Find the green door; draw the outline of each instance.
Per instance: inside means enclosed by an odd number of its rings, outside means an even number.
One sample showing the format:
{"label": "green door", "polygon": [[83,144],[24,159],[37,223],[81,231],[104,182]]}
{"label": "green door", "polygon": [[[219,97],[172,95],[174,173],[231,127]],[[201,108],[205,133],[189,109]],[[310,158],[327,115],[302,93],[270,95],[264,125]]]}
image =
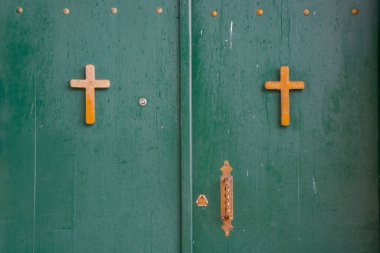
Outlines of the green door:
{"label": "green door", "polygon": [[[113,1],[39,1],[3,1],[0,12],[0,252],[5,253],[27,252],[32,253],[76,252],[80,253],[133,252],[180,252],[180,183],[179,44],[178,2],[173,1],[162,3],[135,1],[116,5]],[[85,125],[85,90],[70,88],[69,83],[71,79],[84,79],[86,64],[95,65],[95,79],[110,80],[111,86],[107,89],[96,89],[96,120],[94,125]],[[141,98],[146,98],[147,102],[145,106],[138,105]],[[162,15],[156,14],[156,7],[162,7]],[[117,8],[117,14],[110,12],[113,7]]]}
{"label": "green door", "polygon": [[[378,202],[378,19],[378,0],[352,1],[339,0],[327,1],[268,1],[227,0],[223,1],[193,1],[192,25],[193,61],[192,83],[193,209],[193,238],[194,252],[220,253],[225,252],[292,252],[378,252],[379,207]],[[227,239],[221,229],[219,191],[220,169],[226,159],[232,167],[234,200],[233,229]],[[281,126],[280,92],[267,90],[263,87],[267,81],[280,81],[280,66],[288,66],[290,70],[290,80],[303,81],[306,87],[301,91],[290,91],[290,125],[286,127]],[[209,202],[207,207],[199,207],[194,203],[200,194],[204,194]]]}
{"label": "green door", "polygon": [[[379,252],[378,155],[378,5],[376,0],[350,1],[251,1],[247,0],[150,2],[138,0],[117,3],[111,0],[63,1],[4,1],[0,12],[0,253],[52,253],[59,252],[79,253],[172,252],[196,253],[291,252]],[[233,167],[233,228],[227,238],[221,228],[220,170],[225,160]],[[266,90],[265,82],[280,82],[280,67],[289,67],[290,81],[304,82],[304,90],[290,90],[288,115],[286,97],[277,90]],[[203,194],[209,203],[202,202],[195,203]],[[286,116],[290,115],[290,125],[286,126]]]}

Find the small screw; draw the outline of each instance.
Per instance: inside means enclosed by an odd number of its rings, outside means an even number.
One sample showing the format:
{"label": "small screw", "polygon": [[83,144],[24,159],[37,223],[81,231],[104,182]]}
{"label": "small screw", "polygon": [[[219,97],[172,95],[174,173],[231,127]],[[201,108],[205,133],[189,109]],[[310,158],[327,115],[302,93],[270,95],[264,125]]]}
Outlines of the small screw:
{"label": "small screw", "polygon": [[164,11],[163,10],[161,7],[157,7],[159,8],[155,8],[157,9],[155,10],[156,14],[160,14]]}
{"label": "small screw", "polygon": [[118,10],[116,9],[118,8],[113,7],[112,9],[111,7],[111,12],[112,14],[116,14]]}
{"label": "small screw", "polygon": [[258,16],[262,16],[263,14],[263,10],[262,9],[258,9],[256,12],[256,13]]}
{"label": "small screw", "polygon": [[218,11],[214,10],[209,14],[213,17],[216,17],[218,13],[216,12]]}
{"label": "small screw", "polygon": [[305,15],[303,16],[308,16],[310,13],[311,12],[307,9],[305,9],[303,13]]}
{"label": "small screw", "polygon": [[23,13],[23,8],[21,7],[17,7],[16,10],[17,13],[19,14]]}
{"label": "small screw", "polygon": [[139,102],[140,106],[145,106],[147,103],[147,99],[146,98],[143,98],[139,99]]}
{"label": "small screw", "polygon": [[360,11],[356,8],[353,8],[352,11],[352,15],[357,15],[359,12]]}
{"label": "small screw", "polygon": [[63,11],[64,16],[65,15],[68,15],[70,12],[71,11],[67,8],[66,7]]}

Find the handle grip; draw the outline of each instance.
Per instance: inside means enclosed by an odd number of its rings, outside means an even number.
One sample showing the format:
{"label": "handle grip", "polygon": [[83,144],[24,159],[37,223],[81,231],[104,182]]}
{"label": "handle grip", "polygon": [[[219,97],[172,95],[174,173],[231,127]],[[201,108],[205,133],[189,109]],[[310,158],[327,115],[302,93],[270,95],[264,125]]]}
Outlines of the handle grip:
{"label": "handle grip", "polygon": [[220,191],[221,219],[223,224],[221,228],[224,232],[226,237],[228,237],[233,228],[232,224],[233,216],[233,178],[230,173],[231,173],[232,169],[230,166],[228,161],[225,161],[224,164],[221,169],[222,174],[220,178]]}

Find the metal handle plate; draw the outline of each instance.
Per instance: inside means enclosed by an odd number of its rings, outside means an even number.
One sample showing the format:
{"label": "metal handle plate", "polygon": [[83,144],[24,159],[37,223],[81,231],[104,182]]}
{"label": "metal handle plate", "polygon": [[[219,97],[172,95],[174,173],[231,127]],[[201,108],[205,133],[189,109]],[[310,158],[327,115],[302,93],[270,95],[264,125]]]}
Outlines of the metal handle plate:
{"label": "metal handle plate", "polygon": [[221,228],[224,232],[226,237],[228,237],[233,228],[232,223],[231,225],[233,218],[233,178],[230,173],[231,173],[232,169],[230,166],[228,161],[225,161],[224,164],[221,169],[222,174],[220,178],[220,191],[221,219],[223,224]]}

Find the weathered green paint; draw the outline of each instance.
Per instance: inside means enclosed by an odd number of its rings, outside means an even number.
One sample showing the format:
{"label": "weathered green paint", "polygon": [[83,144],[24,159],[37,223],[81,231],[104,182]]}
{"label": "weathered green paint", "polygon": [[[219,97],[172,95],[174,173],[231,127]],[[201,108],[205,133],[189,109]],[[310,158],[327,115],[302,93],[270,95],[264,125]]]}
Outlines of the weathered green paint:
{"label": "weathered green paint", "polygon": [[182,221],[181,234],[181,252],[186,253],[192,253],[193,245],[193,219],[192,215],[193,211],[192,188],[192,172],[193,174],[192,159],[192,42],[191,38],[192,28],[191,18],[192,14],[191,9],[191,0],[180,0],[180,28],[181,62],[181,217]]}
{"label": "weathered green paint", "polygon": [[[112,1],[78,1],[74,2],[38,0],[20,2],[25,12],[21,15],[16,14],[16,2],[9,1],[3,2],[0,12],[0,108],[1,112],[0,121],[0,252],[6,253],[27,252],[180,252],[180,109],[179,26],[178,19],[179,7],[177,2],[156,3],[137,0],[116,4]],[[96,123],[92,126],[84,125],[84,91],[69,89],[69,79],[84,79],[84,65],[90,63],[95,65],[97,78],[111,80],[111,89],[96,91]],[[140,108],[138,101],[142,97],[148,98],[148,105]],[[155,15],[155,8],[159,5],[163,6],[163,15]],[[113,16],[110,9],[116,5],[119,13]],[[66,7],[70,9],[70,14],[65,16],[62,11]]]}
{"label": "weathered green paint", "polygon": [[[353,252],[378,252],[378,202],[377,183],[378,147],[378,1],[372,0],[356,1],[270,1],[227,0],[223,1],[193,1],[193,201],[200,194],[205,194],[210,202],[208,208],[197,208],[194,203],[194,252]],[[291,93],[291,125],[286,128],[280,126],[279,93],[264,91],[264,81],[279,80],[279,66],[289,66],[291,79],[305,82],[305,90]],[[219,170],[225,160],[229,160],[233,168],[234,184],[234,228],[229,238],[224,238],[219,215]],[[356,6],[360,11],[359,15],[353,17],[350,10]],[[311,15],[306,17],[302,14],[305,8],[311,9]],[[264,9],[264,15],[260,17],[255,13],[258,8]],[[215,8],[219,15],[213,18],[209,14]]]}
{"label": "weathered green paint", "polygon": [[[149,3],[139,0],[116,4],[109,0],[72,2],[38,0],[20,2],[25,12],[19,16],[15,11],[17,4],[6,1],[0,10],[0,201],[0,252],[102,252],[378,252],[378,187],[377,178],[378,156],[378,4],[375,0],[353,1],[285,1],[253,2],[246,0],[208,1],[182,1]],[[94,126],[84,125],[84,92],[69,89],[69,80],[84,78],[84,64],[96,65],[96,78],[111,80],[111,89],[96,92],[96,122]],[[287,129],[280,126],[279,93],[264,91],[264,81],[277,80],[281,65],[290,66],[291,79],[306,82],[305,90],[291,93],[291,125]],[[227,240],[220,228],[219,191],[220,168],[226,158],[234,169],[234,228]],[[205,208],[196,208],[195,201],[199,194],[206,194],[210,205]],[[147,107],[140,107],[137,100],[142,97],[149,99]],[[153,12],[159,5],[164,8],[160,16]],[[359,16],[350,15],[353,7],[359,8]],[[255,13],[258,7],[265,11],[260,18]],[[312,10],[309,17],[302,15],[305,8]],[[219,12],[217,18],[209,15],[214,8]],[[70,15],[62,15],[63,8],[70,8]],[[111,15],[111,7],[118,7],[117,15]]]}

